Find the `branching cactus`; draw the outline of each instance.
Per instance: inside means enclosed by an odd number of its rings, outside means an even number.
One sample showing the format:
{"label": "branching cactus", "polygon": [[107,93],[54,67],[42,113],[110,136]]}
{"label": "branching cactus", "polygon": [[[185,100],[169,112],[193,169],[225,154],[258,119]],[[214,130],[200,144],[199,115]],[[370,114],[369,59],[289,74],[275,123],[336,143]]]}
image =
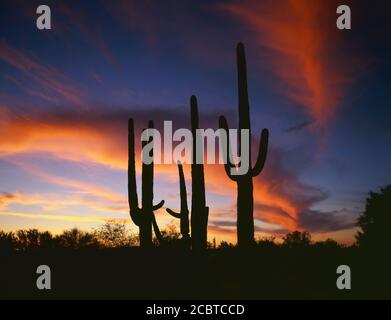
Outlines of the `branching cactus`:
{"label": "branching cactus", "polygon": [[[154,211],[160,209],[164,204],[164,199],[156,205],[153,205],[153,187],[154,165],[153,161],[147,164],[143,161],[142,166],[142,208],[139,207],[136,179],[135,158],[134,120],[130,118],[128,125],[128,198],[130,215],[132,220],[139,228],[140,247],[152,247],[152,227],[153,227],[156,237],[159,241],[162,241],[162,237],[155,218]],[[149,141],[142,141],[143,153],[146,144],[151,143],[153,138],[150,137]],[[153,121],[149,121],[149,128],[153,128]],[[150,156],[153,157],[153,147],[150,152]]]}
{"label": "branching cactus", "polygon": [[[237,236],[238,246],[244,248],[251,247],[254,243],[253,194],[253,177],[258,176],[263,169],[266,160],[268,145],[268,136],[269,134],[267,129],[263,129],[261,134],[257,159],[253,168],[251,165],[251,130],[249,108],[247,84],[247,77],[245,53],[244,45],[240,42],[237,46],[237,62],[238,80],[239,102],[238,108],[239,110],[239,145],[238,149],[240,153],[243,149],[241,145],[241,130],[245,129],[249,130],[249,148],[248,157],[250,165],[247,173],[240,175],[235,175],[236,165],[230,161],[229,151],[227,154],[227,161],[225,165],[225,170],[228,177],[237,183]],[[228,124],[225,116],[219,117],[219,125],[221,129],[225,130],[227,137],[227,148],[224,150],[230,150]],[[239,154],[242,157],[247,155]]]}
{"label": "branching cactus", "polygon": [[188,207],[187,196],[186,185],[183,170],[182,164],[178,160],[178,169],[180,189],[180,212],[178,213],[168,208],[166,210],[170,215],[176,218],[180,219],[180,231],[182,236],[182,240],[186,247],[189,247],[190,243],[189,226],[189,212]]}
{"label": "branching cactus", "polygon": [[191,219],[191,227],[192,249],[196,251],[201,251],[207,249],[207,227],[208,223],[209,209],[206,205],[205,192],[205,188],[204,167],[203,163],[197,163],[197,156],[203,155],[203,144],[197,145],[196,140],[198,134],[196,130],[199,129],[199,122],[197,100],[195,96],[192,96],[190,101],[191,109],[191,129],[193,138],[192,159],[191,171],[192,183]]}

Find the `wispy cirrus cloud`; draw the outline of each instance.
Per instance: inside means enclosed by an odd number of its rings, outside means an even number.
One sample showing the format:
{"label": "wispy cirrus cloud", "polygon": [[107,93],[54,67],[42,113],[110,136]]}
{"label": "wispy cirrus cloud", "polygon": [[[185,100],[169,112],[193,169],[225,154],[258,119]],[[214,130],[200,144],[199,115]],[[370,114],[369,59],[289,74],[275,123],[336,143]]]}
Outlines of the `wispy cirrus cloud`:
{"label": "wispy cirrus cloud", "polygon": [[29,55],[13,46],[4,39],[0,39],[0,59],[11,66],[15,68],[25,76],[35,81],[39,88],[38,90],[30,86],[21,86],[23,90],[27,90],[30,94],[38,96],[52,103],[54,102],[58,102],[58,99],[82,109],[88,108],[88,103],[83,92],[80,87],[80,85],[76,85],[74,80],[68,77],[55,67],[46,64],[41,62],[35,57]]}
{"label": "wispy cirrus cloud", "polygon": [[219,5],[218,9],[225,14],[232,16],[242,23],[242,27],[249,30],[249,40],[253,40],[260,48],[260,55],[264,68],[266,63],[282,84],[278,85],[278,90],[295,103],[303,107],[306,114],[311,120],[307,122],[318,128],[326,126],[340,106],[342,99],[348,90],[353,78],[351,73],[354,61],[351,57],[344,56],[342,49],[337,56],[334,51],[342,48],[342,34],[335,26],[336,17],[334,1],[289,0],[273,1],[257,1],[248,0],[240,2],[231,2]]}

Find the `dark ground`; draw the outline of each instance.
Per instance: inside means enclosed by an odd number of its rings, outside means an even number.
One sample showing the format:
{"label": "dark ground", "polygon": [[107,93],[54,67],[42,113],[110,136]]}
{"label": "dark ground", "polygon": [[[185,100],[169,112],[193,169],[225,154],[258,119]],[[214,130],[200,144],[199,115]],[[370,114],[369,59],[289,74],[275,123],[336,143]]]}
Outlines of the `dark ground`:
{"label": "dark ground", "polygon": [[[378,299],[391,298],[391,288],[390,261],[382,257],[363,253],[356,248],[325,249],[301,248],[297,249],[277,248],[258,248],[251,252],[243,253],[233,249],[210,250],[202,256],[159,248],[143,251],[137,248],[126,248],[122,249],[97,249],[44,251],[4,254],[0,255],[0,299],[7,299],[187,299]],[[50,265],[52,275],[52,290],[41,290],[36,289],[36,267],[42,264]],[[336,289],[337,266],[344,264],[349,265],[352,273],[352,290],[341,290]]]}

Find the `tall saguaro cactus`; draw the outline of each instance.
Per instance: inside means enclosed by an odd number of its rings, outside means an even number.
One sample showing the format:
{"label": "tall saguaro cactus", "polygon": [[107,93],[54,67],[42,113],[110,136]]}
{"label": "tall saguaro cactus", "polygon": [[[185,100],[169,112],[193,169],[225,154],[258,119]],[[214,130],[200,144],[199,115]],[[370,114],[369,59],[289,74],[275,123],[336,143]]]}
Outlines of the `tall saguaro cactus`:
{"label": "tall saguaro cactus", "polygon": [[187,196],[186,185],[183,170],[182,164],[178,161],[178,169],[180,189],[180,214],[168,208],[166,210],[169,214],[176,218],[180,219],[180,231],[182,235],[182,240],[186,245],[188,247],[190,243],[189,226],[189,213],[187,200]]}
{"label": "tall saguaro cactus", "polygon": [[[153,187],[154,165],[153,161],[149,163],[142,162],[142,208],[139,207],[136,179],[135,160],[134,126],[134,125],[133,121],[130,117],[128,124],[128,198],[130,215],[132,220],[139,228],[140,247],[152,247],[152,226],[159,241],[162,240],[162,236],[156,222],[154,211],[160,209],[164,204],[164,199],[156,205],[153,205]],[[143,141],[142,143],[143,151],[146,144],[151,143],[153,138],[150,137],[149,141]],[[149,128],[153,129],[153,121],[149,121]],[[153,157],[153,147],[149,155]]]}
{"label": "tall saguaro cactus", "polygon": [[[260,139],[258,155],[254,167],[251,166],[251,129],[248,96],[246,62],[244,45],[238,42],[237,49],[237,64],[239,101],[238,105],[239,115],[239,143],[241,142],[241,130],[245,129],[249,130],[249,152],[248,156],[250,165],[247,173],[242,175],[235,175],[231,173],[231,169],[235,170],[236,165],[230,162],[229,156],[227,156],[227,161],[225,165],[225,171],[229,178],[237,183],[237,235],[238,247],[247,248],[252,246],[254,242],[253,196],[253,177],[258,176],[263,169],[266,160],[268,144],[268,136],[269,134],[267,129],[263,129]],[[219,117],[219,126],[226,131],[229,138],[228,124],[225,116]],[[229,139],[227,139],[228,146],[225,150],[229,150]],[[240,144],[239,145],[238,151],[241,152],[242,148]],[[241,154],[241,157],[246,156]]]}
{"label": "tall saguaro cactus", "polygon": [[203,155],[203,144],[197,144],[197,129],[199,129],[199,122],[197,100],[195,96],[191,96],[190,102],[191,110],[191,129],[193,138],[192,159],[191,171],[192,183],[191,219],[192,249],[196,251],[205,250],[207,247],[207,228],[209,212],[209,208],[206,206],[205,191],[204,166],[203,163],[197,163],[197,155]]}

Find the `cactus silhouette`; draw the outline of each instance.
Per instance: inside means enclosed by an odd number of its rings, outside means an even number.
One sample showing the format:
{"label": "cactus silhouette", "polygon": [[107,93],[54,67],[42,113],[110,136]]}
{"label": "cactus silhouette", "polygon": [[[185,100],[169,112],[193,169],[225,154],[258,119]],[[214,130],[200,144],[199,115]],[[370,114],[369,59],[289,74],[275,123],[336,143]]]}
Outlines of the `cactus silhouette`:
{"label": "cactus silhouette", "polygon": [[182,240],[188,248],[190,244],[189,225],[189,213],[187,200],[187,196],[186,185],[183,170],[182,164],[178,161],[178,169],[180,189],[180,214],[168,208],[166,210],[169,214],[176,218],[180,219],[180,231],[182,235]]}
{"label": "cactus silhouette", "polygon": [[[268,144],[268,136],[269,134],[267,129],[263,129],[260,140],[257,159],[253,168],[251,165],[251,130],[249,108],[247,84],[247,77],[245,51],[243,43],[238,43],[237,48],[237,59],[238,87],[239,101],[238,105],[239,115],[239,145],[238,149],[240,154],[242,149],[241,142],[241,130],[245,129],[249,130],[249,153],[248,155],[250,163],[248,172],[242,175],[236,175],[232,174],[231,169],[234,171],[236,167],[230,160],[230,156],[227,156],[227,160],[225,164],[225,171],[229,178],[237,183],[237,236],[238,246],[244,248],[251,247],[254,243],[253,197],[253,177],[258,176],[263,169],[266,160]],[[220,116],[219,121],[219,125],[221,129],[225,130],[227,137],[227,148],[224,150],[230,150],[229,136],[228,131],[228,124],[225,116]]]}
{"label": "cactus silhouette", "polygon": [[[153,205],[153,187],[154,165],[153,161],[150,163],[146,163],[142,160],[142,208],[139,207],[136,181],[135,158],[134,127],[133,119],[130,118],[128,124],[128,194],[129,210],[131,219],[139,228],[140,247],[152,247],[152,227],[153,227],[156,237],[159,241],[162,241],[162,237],[155,218],[154,211],[160,209],[164,204],[164,199],[156,205]],[[144,148],[147,144],[152,142],[153,137],[149,137],[149,141],[142,141],[143,156],[144,158]],[[153,121],[149,121],[149,129],[153,128]],[[153,146],[148,154],[153,158]]]}
{"label": "cactus silhouette", "polygon": [[[191,112],[191,128],[193,140],[191,173],[192,181],[191,219],[192,249],[196,251],[205,250],[207,247],[207,230],[209,209],[206,205],[205,194],[205,181],[204,176],[203,153],[203,144],[197,144],[197,129],[199,129],[199,122],[197,100],[195,96],[193,95],[190,100]],[[197,154],[200,159],[202,154],[202,159],[201,163],[197,163]]]}

